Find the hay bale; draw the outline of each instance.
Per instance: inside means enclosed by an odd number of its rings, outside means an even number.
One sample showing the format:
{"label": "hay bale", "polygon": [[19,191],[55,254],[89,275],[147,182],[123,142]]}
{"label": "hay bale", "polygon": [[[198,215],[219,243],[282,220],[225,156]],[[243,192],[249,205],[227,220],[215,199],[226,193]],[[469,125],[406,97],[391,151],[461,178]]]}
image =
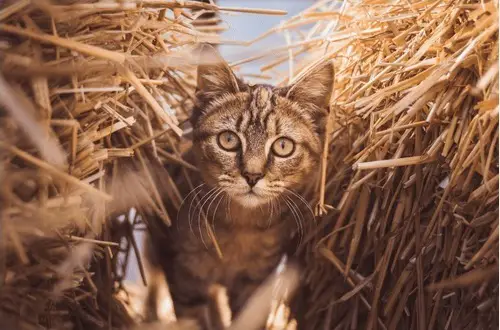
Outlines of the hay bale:
{"label": "hay bale", "polygon": [[[178,148],[193,97],[195,68],[191,50],[198,42],[218,44],[221,40],[211,20],[196,18],[221,9],[213,4],[195,1],[84,1],[10,0],[0,4],[0,197],[0,327],[21,329],[44,328],[121,328],[134,322],[120,296],[126,296],[120,281],[125,277],[129,255],[139,250],[132,231],[141,227],[140,216],[146,209],[155,212],[169,222],[150,166],[164,162],[179,163],[191,170],[197,170],[181,159]],[[243,8],[223,8],[228,11],[282,15],[282,11],[255,10]],[[133,207],[137,208],[135,215],[128,213],[124,220],[106,221],[112,215]]]}
{"label": "hay bale", "polygon": [[[417,3],[380,1],[345,3],[338,10],[336,1],[324,0],[265,34],[285,31],[289,45],[234,63],[272,57],[262,68],[265,73],[286,62],[290,68],[282,78],[284,84],[317,60],[334,59],[337,68],[336,87],[319,190],[309,198],[317,204],[318,222],[302,253],[307,265],[308,298],[303,315],[310,329],[325,328],[442,329],[446,328],[491,329],[498,325],[498,69],[498,14],[495,2],[422,1]],[[180,158],[178,137],[189,114],[194,84],[190,46],[196,42],[221,43],[211,22],[195,22],[195,17],[220,9],[214,5],[189,1],[19,1],[0,4],[0,209],[0,327],[28,329],[44,327],[63,328],[117,328],[134,323],[123,300],[121,283],[131,249],[138,250],[131,231],[142,226],[140,216],[147,208],[168,220],[149,163],[172,162],[184,165],[187,170],[197,170]],[[131,206],[139,207],[132,220],[105,222],[108,215]],[[117,172],[119,159],[131,161],[126,172]],[[283,12],[224,8],[231,11],[279,14]],[[312,24],[306,34],[295,30]],[[120,198],[109,202],[118,190]]]}
{"label": "hay bale", "polygon": [[266,34],[282,32],[288,35],[289,45],[252,56],[249,60],[265,58],[262,72],[269,72],[288,62],[288,71],[281,76],[282,83],[287,83],[314,62],[332,58],[336,67],[336,85],[331,110],[328,145],[325,149],[322,180],[314,197],[320,217],[303,255],[308,267],[308,289],[305,316],[309,329],[498,329],[498,10],[496,2],[422,1],[418,2],[370,1],[354,2],[320,1],[311,8],[281,24]]}

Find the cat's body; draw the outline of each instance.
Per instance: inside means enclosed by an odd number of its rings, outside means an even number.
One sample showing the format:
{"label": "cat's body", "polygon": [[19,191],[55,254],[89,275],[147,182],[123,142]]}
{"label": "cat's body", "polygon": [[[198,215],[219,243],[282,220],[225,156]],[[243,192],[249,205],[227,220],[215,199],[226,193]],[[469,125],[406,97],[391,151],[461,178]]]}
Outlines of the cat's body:
{"label": "cat's body", "polygon": [[[209,312],[211,285],[218,284],[226,287],[233,317],[239,312],[255,289],[272,273],[292,243],[292,234],[301,230],[305,221],[312,221],[311,215],[302,212],[305,203],[297,192],[309,181],[312,170],[317,169],[321,148],[321,131],[333,80],[333,70],[330,65],[324,66],[297,84],[287,88],[276,88],[266,85],[249,86],[237,79],[225,63],[199,67],[197,102],[193,111],[193,147],[186,156],[200,169],[200,175],[190,177],[193,189],[185,182],[177,183],[185,199],[179,210],[166,200],[167,209],[174,224],[168,228],[156,220],[152,230],[151,259],[165,271],[177,316],[198,319],[204,328],[218,328],[217,322]],[[182,179],[182,175],[174,175],[178,179]]]}
{"label": "cat's body", "polygon": [[[218,284],[227,288],[230,306],[233,314],[237,313],[254,290],[271,274],[285,252],[293,226],[288,221],[282,220],[276,205],[271,218],[266,214],[267,208],[248,210],[240,207],[221,194],[215,199],[209,188],[199,187],[186,199],[175,223],[169,228],[163,227],[152,242],[160,265],[166,275],[173,300],[177,316],[184,318],[199,318],[200,310],[206,309],[211,300],[210,289],[213,284]],[[196,180],[197,186],[203,182]],[[205,220],[211,225],[209,229]],[[200,212],[202,204],[204,212]],[[209,234],[209,230],[213,233],[213,237]],[[217,322],[205,320],[203,322]],[[212,194],[212,198],[206,198]]]}

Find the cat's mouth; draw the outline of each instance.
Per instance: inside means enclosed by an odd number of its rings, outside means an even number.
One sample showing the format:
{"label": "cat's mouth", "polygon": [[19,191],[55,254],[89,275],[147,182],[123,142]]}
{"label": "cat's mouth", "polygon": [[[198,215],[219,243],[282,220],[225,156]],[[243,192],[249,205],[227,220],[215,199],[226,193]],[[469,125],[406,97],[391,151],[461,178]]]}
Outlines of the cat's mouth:
{"label": "cat's mouth", "polygon": [[263,190],[255,187],[249,187],[246,189],[239,189],[236,191],[232,191],[230,194],[233,200],[237,201],[240,204],[245,207],[256,207],[269,202],[270,196],[267,196]]}
{"label": "cat's mouth", "polygon": [[267,199],[263,196],[252,190],[249,192],[235,196],[233,198],[243,206],[248,207],[256,207],[266,203]]}
{"label": "cat's mouth", "polygon": [[260,198],[264,198],[267,196],[257,189],[253,188],[246,189],[248,190],[238,192],[234,194],[234,197],[240,198],[249,197]]}
{"label": "cat's mouth", "polygon": [[266,204],[275,199],[277,195],[275,191],[270,191],[267,186],[266,182],[261,180],[254,185],[250,185],[242,179],[233,181],[229,185],[224,182],[220,182],[220,185],[226,192],[231,198],[239,204],[245,207],[257,207]]}

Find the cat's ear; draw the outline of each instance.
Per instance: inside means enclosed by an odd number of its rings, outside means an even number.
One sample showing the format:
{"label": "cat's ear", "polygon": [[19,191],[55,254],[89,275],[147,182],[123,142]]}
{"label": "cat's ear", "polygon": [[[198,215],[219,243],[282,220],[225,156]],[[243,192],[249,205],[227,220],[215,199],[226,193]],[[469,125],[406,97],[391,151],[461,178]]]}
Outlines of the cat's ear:
{"label": "cat's ear", "polygon": [[221,93],[235,93],[240,92],[242,83],[235,75],[229,66],[215,49],[214,47],[204,44],[197,49],[199,60],[197,79],[197,91],[210,95]]}
{"label": "cat's ear", "polygon": [[327,63],[323,63],[313,69],[295,83],[285,88],[285,97],[290,99],[299,103],[306,103],[311,104],[321,109],[328,109],[329,104],[332,93],[334,81],[334,68],[332,62],[328,61]]}

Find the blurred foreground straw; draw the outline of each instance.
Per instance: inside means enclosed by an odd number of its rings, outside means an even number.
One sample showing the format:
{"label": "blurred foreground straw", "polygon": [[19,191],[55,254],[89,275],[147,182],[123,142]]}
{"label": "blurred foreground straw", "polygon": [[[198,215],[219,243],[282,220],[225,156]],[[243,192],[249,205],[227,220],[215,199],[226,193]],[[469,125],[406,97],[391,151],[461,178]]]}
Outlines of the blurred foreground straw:
{"label": "blurred foreground straw", "polygon": [[[200,42],[215,44],[223,43],[212,23],[198,18],[206,13],[222,11],[264,15],[284,15],[284,11],[246,8],[221,8],[209,3],[186,1],[129,0],[125,1],[11,0],[0,3],[0,329],[104,329],[121,328],[135,322],[130,313],[128,295],[122,284],[129,260],[138,254],[140,247],[132,232],[145,230],[143,213],[154,212],[170,223],[161,199],[166,196],[176,202],[181,196],[161,164],[182,164],[186,177],[197,168],[182,159],[180,153],[189,141],[181,137],[186,126],[195,87],[194,71],[197,60],[192,55],[192,49]],[[137,258],[141,274],[146,283],[142,260]]]}

